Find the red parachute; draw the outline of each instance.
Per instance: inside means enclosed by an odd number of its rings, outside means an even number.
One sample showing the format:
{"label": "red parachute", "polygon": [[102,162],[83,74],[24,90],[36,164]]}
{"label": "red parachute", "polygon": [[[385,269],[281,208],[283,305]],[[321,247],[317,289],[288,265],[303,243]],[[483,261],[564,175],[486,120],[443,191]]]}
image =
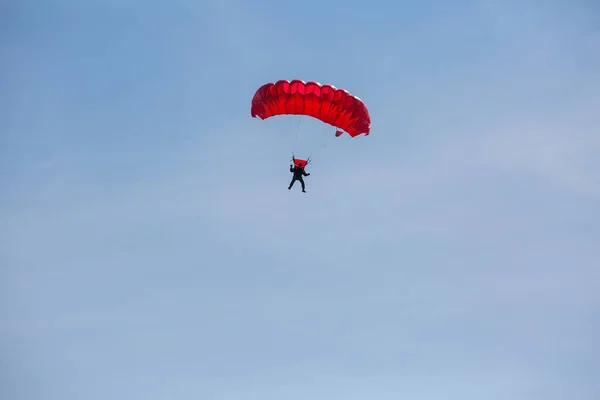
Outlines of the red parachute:
{"label": "red parachute", "polygon": [[331,85],[322,85],[316,82],[305,82],[297,79],[292,81],[282,80],[272,83],[268,83],[259,88],[252,99],[251,114],[253,118],[258,117],[263,120],[278,115],[303,115],[312,117],[338,128],[335,136],[341,136],[345,130],[352,138],[362,134],[369,135],[371,122],[368,109],[362,100],[343,89],[339,89]]}

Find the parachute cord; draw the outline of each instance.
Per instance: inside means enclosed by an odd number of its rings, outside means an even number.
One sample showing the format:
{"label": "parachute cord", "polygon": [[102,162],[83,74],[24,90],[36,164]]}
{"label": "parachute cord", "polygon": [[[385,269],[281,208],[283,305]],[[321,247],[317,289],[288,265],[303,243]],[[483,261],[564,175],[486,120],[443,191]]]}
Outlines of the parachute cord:
{"label": "parachute cord", "polygon": [[313,155],[316,154],[320,154],[322,149],[326,148],[329,143],[330,138],[329,134],[325,131],[324,130],[322,134],[321,132],[322,139],[321,137],[321,142],[319,147],[317,147],[316,151],[314,150],[311,152],[308,158],[312,159]]}
{"label": "parachute cord", "polygon": [[298,137],[299,137],[300,125],[302,118],[302,117],[300,114],[298,121],[298,123],[295,138],[293,148],[294,146],[294,151],[297,147]]}

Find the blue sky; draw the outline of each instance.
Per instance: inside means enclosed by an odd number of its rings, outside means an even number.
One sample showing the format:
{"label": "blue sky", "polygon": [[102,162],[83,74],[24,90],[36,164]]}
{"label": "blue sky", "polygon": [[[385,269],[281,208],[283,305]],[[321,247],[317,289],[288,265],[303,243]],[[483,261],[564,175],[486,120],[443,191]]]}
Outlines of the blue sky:
{"label": "blue sky", "polygon": [[[7,400],[186,399],[237,400],[243,399],[594,400],[599,398],[600,259],[600,9],[590,1],[304,1],[41,1],[14,1],[2,4],[0,119],[0,234],[0,397]],[[334,138],[332,129],[302,118],[298,143],[294,141],[299,118],[251,119],[249,111],[253,92],[266,81],[297,78],[331,83],[363,98],[372,113],[371,136]],[[290,178],[288,163],[292,150],[314,158],[306,194],[285,190]]]}

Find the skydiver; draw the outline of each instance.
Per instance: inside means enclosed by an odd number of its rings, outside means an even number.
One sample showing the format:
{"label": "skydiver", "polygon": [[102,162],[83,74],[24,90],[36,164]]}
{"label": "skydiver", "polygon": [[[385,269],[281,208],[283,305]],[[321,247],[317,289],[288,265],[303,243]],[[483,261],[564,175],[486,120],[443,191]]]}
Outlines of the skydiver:
{"label": "skydiver", "polygon": [[289,185],[288,189],[289,191],[297,180],[301,183],[302,191],[302,192],[306,193],[305,188],[305,183],[303,179],[303,176],[310,176],[310,173],[306,173],[305,168],[300,165],[295,165],[297,166],[290,165],[290,172],[294,174],[292,180]]}

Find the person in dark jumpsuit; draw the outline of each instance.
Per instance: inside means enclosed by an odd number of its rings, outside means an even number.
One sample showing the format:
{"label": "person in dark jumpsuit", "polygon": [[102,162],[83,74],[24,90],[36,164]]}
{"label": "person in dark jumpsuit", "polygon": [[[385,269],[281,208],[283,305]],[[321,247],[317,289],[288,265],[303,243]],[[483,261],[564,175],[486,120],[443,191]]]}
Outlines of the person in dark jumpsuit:
{"label": "person in dark jumpsuit", "polygon": [[299,181],[302,187],[302,192],[306,193],[305,188],[305,183],[303,179],[303,176],[310,176],[310,173],[306,173],[303,167],[299,165],[294,166],[290,164],[290,172],[293,173],[293,177],[288,188],[289,191],[297,180],[298,181]]}

